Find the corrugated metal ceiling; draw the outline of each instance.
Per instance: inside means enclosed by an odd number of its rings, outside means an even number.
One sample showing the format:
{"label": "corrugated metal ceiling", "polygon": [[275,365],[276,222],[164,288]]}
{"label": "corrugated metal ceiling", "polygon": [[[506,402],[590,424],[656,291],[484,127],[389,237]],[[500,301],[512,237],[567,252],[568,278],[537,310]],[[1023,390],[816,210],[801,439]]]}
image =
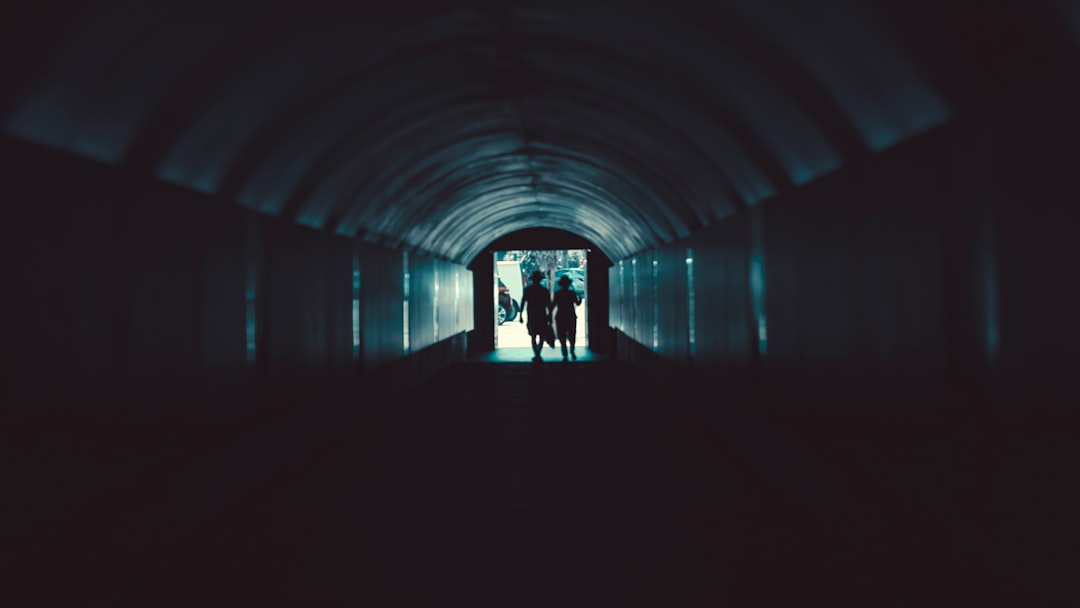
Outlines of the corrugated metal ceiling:
{"label": "corrugated metal ceiling", "polygon": [[126,0],[20,6],[6,22],[4,128],[8,134],[147,173],[252,208],[346,235],[370,235],[466,263],[496,238],[524,228],[546,226],[579,233],[615,259],[679,238],[739,210],[949,121],[1009,79],[1066,50],[1074,53],[1077,15],[1070,3],[857,2],[853,0],[729,0],[713,2],[413,2]]}

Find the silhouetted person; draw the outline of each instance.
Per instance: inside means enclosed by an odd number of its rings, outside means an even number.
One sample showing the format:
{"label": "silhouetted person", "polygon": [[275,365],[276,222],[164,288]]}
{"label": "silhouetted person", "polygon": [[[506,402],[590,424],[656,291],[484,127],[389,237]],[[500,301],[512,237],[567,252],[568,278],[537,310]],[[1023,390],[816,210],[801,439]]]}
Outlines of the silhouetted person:
{"label": "silhouetted person", "polygon": [[561,346],[563,361],[567,360],[568,351],[567,347],[569,343],[569,355],[576,361],[576,354],[574,350],[577,319],[576,308],[582,301],[580,295],[576,290],[571,289],[572,281],[569,276],[564,275],[559,279],[558,284],[561,288],[554,293],[553,300],[554,316],[556,336]]}
{"label": "silhouetted person", "polygon": [[552,307],[551,297],[547,288],[542,285],[541,281],[544,277],[543,273],[537,270],[530,275],[530,284],[524,288],[520,304],[521,310],[519,317],[519,322],[526,322],[523,315],[528,314],[527,327],[534,353],[534,361],[542,360],[540,353],[544,343],[544,332],[551,321],[550,315]]}

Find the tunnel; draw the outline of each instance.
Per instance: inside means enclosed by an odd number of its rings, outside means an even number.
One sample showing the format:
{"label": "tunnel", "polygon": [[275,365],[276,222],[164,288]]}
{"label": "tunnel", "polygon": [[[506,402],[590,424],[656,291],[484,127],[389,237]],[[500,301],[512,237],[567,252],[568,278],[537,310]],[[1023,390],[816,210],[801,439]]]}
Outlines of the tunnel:
{"label": "tunnel", "polygon": [[[1080,233],[1080,4],[1069,0],[734,0],[600,1],[92,0],[9,5],[1,22],[0,161],[3,171],[0,417],[0,590],[6,606],[665,606],[1076,606],[1080,540],[1077,244]],[[494,251],[587,250],[587,284],[578,360],[564,361],[547,345],[542,363],[497,345]]]}

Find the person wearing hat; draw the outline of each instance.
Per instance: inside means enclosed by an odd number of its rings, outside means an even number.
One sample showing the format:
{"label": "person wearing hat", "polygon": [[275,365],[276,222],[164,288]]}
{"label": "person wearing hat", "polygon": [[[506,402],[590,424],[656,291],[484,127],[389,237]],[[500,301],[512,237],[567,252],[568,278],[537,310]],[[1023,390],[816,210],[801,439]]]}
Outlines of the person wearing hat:
{"label": "person wearing hat", "polygon": [[534,353],[534,361],[542,361],[540,353],[544,343],[544,334],[551,322],[550,314],[552,306],[549,290],[540,283],[545,276],[537,269],[530,276],[530,284],[524,289],[520,304],[521,308],[521,314],[519,314],[519,322],[525,323],[524,315],[528,315],[527,327]]}
{"label": "person wearing hat", "polygon": [[576,361],[576,354],[574,350],[577,319],[576,308],[582,301],[579,293],[575,290],[571,289],[572,281],[568,275],[563,275],[558,281],[558,285],[562,288],[555,292],[553,299],[554,317],[556,334],[561,346],[563,361],[567,360],[568,351],[567,347],[569,343],[569,355]]}

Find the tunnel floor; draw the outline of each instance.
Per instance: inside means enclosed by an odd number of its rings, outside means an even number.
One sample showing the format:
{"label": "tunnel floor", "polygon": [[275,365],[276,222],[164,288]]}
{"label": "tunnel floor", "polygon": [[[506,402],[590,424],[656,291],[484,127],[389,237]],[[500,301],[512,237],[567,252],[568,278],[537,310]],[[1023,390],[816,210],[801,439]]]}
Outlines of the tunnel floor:
{"label": "tunnel floor", "polygon": [[66,605],[181,606],[656,606],[856,606],[947,605],[953,602],[909,564],[933,561],[932,548],[923,555],[897,555],[880,539],[871,559],[838,541],[827,525],[781,499],[734,458],[701,422],[624,363],[593,357],[588,361],[535,364],[478,360],[453,364],[342,442],[328,446],[304,467],[259,490],[210,525],[176,543],[155,547],[122,564],[84,564],[96,579],[91,586],[67,589],[78,598],[107,597],[110,602]]}

